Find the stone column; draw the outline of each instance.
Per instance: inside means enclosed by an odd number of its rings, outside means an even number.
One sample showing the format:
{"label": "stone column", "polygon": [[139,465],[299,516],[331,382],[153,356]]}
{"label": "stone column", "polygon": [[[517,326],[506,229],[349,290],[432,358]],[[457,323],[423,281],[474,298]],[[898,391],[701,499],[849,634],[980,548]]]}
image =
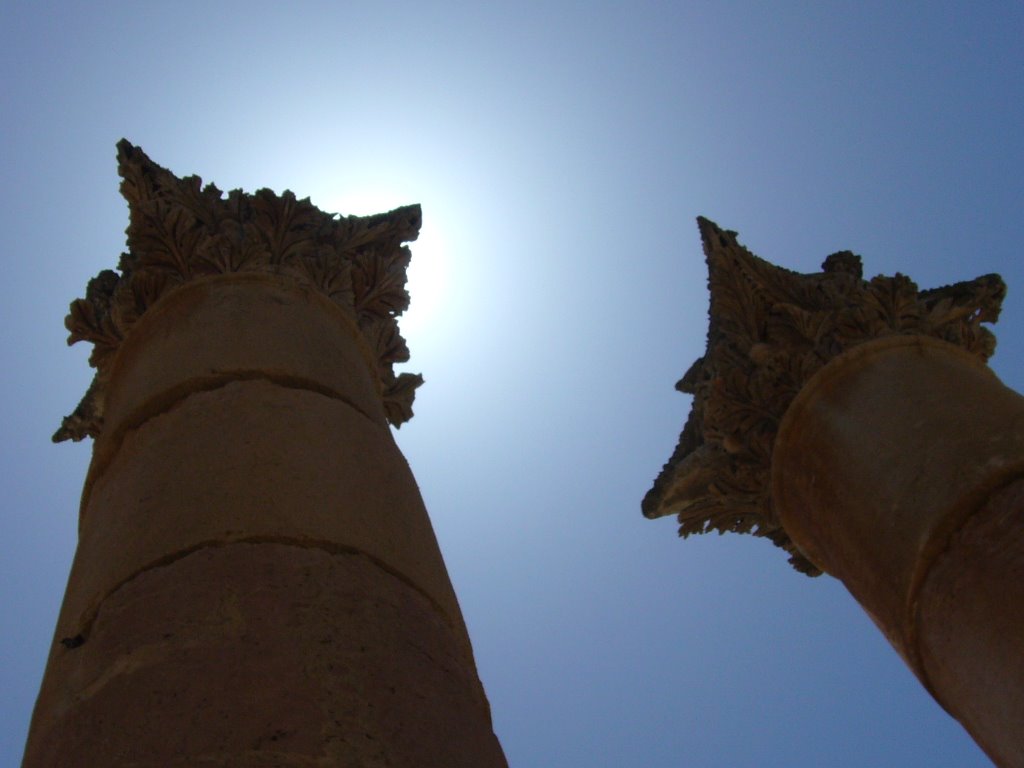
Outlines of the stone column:
{"label": "stone column", "polygon": [[94,437],[93,457],[84,488],[77,550],[28,740],[24,766],[230,765],[235,766],[504,766],[466,630],[417,485],[389,430],[408,419],[419,376],[393,374],[392,364],[409,358],[395,319],[406,307],[405,270],[421,218],[416,205],[367,218],[330,216],[291,194],[221,192],[193,177],[178,179],[126,142],[118,145],[122,190],[130,206],[129,249],[116,272],[101,272],[67,318],[72,339],[93,341],[94,385],[54,439]]}
{"label": "stone column", "polygon": [[994,337],[980,324],[996,321],[1005,289],[997,275],[923,292],[904,276],[862,280],[859,258],[846,251],[831,255],[819,274],[799,275],[773,266],[746,251],[731,233],[702,218],[699,223],[709,264],[711,301],[708,349],[677,386],[694,395],[694,407],[676,451],[643,503],[647,517],[678,514],[681,534],[733,531],[768,537],[789,553],[792,565],[811,576],[824,572],[840,578],[938,702],[960,721],[997,765],[1024,766],[1024,491],[1024,398],[1003,385],[984,363],[994,350]]}

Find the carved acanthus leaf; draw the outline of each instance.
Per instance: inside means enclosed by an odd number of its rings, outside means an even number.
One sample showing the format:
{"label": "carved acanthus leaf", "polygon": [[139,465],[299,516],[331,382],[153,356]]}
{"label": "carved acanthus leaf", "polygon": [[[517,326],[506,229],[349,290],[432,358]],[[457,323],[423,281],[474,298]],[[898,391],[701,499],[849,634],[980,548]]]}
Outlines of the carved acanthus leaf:
{"label": "carved acanthus leaf", "polygon": [[69,343],[85,340],[95,345],[89,362],[98,370],[86,396],[53,437],[55,441],[97,436],[102,428],[104,395],[110,364],[121,342],[144,313],[177,285],[201,276],[243,272],[265,272],[286,275],[323,293],[355,319],[375,353],[388,419],[397,426],[412,417],[412,402],[422,377],[406,374],[396,377],[392,365],[408,360],[408,350],[398,330],[397,317],[409,306],[405,283],[410,253],[403,243],[417,239],[421,219],[420,206],[409,206],[369,217],[339,216],[322,212],[307,199],[298,199],[290,190],[278,195],[264,188],[251,195],[234,189],[225,197],[213,183],[205,186],[197,175],[180,179],[153,162],[140,150],[123,139],[117,146],[122,194],[129,204],[128,252],[122,255],[117,272],[105,269],[89,283],[85,298],[73,301],[65,323],[70,332]]}
{"label": "carved acanthus leaf", "polygon": [[411,419],[413,415],[412,405],[416,389],[425,382],[421,374],[402,373],[396,377],[392,376],[385,384],[384,395],[384,408],[389,422],[397,427]]}
{"label": "carved acanthus leaf", "polygon": [[677,385],[678,390],[693,395],[692,411],[673,454],[642,503],[646,517],[678,515],[681,537],[713,531],[750,533],[768,538],[791,554],[790,562],[800,571],[815,576],[819,571],[797,550],[781,526],[773,508],[769,485],[772,448],[783,414],[806,381],[832,358],[865,341],[897,334],[919,334],[943,339],[987,360],[995,350],[995,337],[980,324],[996,322],[1006,287],[997,274],[936,289],[919,291],[915,283],[902,274],[863,281],[860,258],[848,251],[833,254],[824,261],[822,273],[800,274],[774,266],[750,253],[737,241],[735,232],[722,230],[705,218],[698,219],[709,271],[710,306],[707,350]]}
{"label": "carved acanthus leaf", "polygon": [[396,252],[381,255],[370,249],[355,254],[353,260],[352,283],[355,299],[355,307],[360,318],[384,318],[398,316],[408,307],[409,297],[405,289],[406,273],[411,254],[407,248],[401,248]]}

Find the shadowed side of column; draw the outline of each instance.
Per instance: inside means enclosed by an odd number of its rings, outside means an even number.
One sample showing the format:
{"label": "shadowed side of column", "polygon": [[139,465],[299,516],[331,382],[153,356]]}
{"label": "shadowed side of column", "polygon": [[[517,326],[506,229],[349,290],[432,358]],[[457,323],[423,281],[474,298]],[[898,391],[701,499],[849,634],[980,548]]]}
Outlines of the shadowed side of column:
{"label": "shadowed side of column", "polygon": [[863,279],[860,257],[847,251],[830,254],[819,273],[797,274],[760,259],[739,244],[736,233],[698,219],[709,270],[710,312],[707,349],[676,386],[695,398],[677,448],[641,505],[646,517],[678,515],[682,537],[707,531],[753,533],[787,550],[794,568],[809,575],[829,574],[841,580],[931,692],[1000,766],[1024,766],[1024,615],[1021,480],[1024,475],[1024,398],[1003,385],[986,365],[996,341],[984,324],[997,321],[1006,288],[997,274],[925,291],[903,274]]}
{"label": "shadowed side of column", "polygon": [[194,178],[180,181],[123,142],[121,172],[133,219],[121,275],[102,273],[68,318],[73,339],[93,340],[97,378],[79,409],[64,422],[57,438],[95,437],[93,459],[84,488],[77,549],[28,740],[24,766],[162,766],[505,765],[456,598],[414,478],[387,426],[408,420],[418,376],[394,375],[392,365],[409,357],[394,319],[404,308],[405,241],[416,237],[418,208],[358,220],[332,217],[289,195],[231,193],[226,200]]}
{"label": "shadowed side of column", "polygon": [[903,336],[868,342],[833,360],[806,384],[789,409],[778,433],[773,461],[773,495],[781,522],[803,553],[825,572],[841,579],[933,695],[963,725],[998,764],[1012,766],[1024,764],[1024,732],[1015,725],[1024,721],[1024,510],[1020,488],[1024,477],[1024,398],[1003,385],[986,365],[952,345],[923,337]]}

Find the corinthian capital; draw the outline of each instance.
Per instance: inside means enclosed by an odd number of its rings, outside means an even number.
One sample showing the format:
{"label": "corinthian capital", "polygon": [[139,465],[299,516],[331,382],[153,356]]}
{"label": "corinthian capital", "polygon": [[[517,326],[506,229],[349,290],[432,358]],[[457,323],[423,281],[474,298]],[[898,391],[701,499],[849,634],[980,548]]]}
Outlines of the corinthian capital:
{"label": "corinthian capital", "polygon": [[770,474],[773,446],[781,419],[803,384],[832,358],[861,343],[887,336],[914,334],[939,338],[987,360],[995,350],[995,337],[980,324],[996,322],[1006,287],[998,275],[987,275],[971,281],[923,291],[904,274],[862,280],[861,258],[848,251],[833,254],[824,261],[821,273],[799,274],[776,266],[752,254],[737,241],[737,233],[724,230],[705,218],[697,219],[709,270],[710,309],[707,349],[675,387],[693,396],[693,406],[677,447],[643,501],[642,510],[647,518],[678,515],[681,537],[713,531],[747,533],[765,537],[791,554],[790,561],[801,572],[817,576],[818,570],[796,550],[774,512],[770,490]]}
{"label": "corinthian capital", "polygon": [[289,191],[279,195],[265,188],[249,195],[237,189],[225,195],[213,184],[204,185],[198,176],[179,178],[149,159],[142,150],[123,140],[117,145],[121,193],[129,204],[128,251],[121,256],[117,270],[104,270],[89,282],[85,298],[73,301],[65,323],[70,332],[69,344],[84,340],[94,344],[89,363],[96,368],[95,378],[80,405],[55,434],[54,441],[97,436],[102,431],[105,389],[112,362],[122,341],[148,309],[179,285],[206,276],[229,273],[258,272],[284,275],[320,291],[352,318],[375,356],[387,418],[396,427],[410,418],[415,389],[423,381],[419,375],[393,373],[393,363],[408,361],[409,353],[395,320],[408,306],[409,298],[404,285],[411,252],[402,244],[416,239],[422,221],[419,205],[407,206],[382,214],[364,217],[330,215]]}

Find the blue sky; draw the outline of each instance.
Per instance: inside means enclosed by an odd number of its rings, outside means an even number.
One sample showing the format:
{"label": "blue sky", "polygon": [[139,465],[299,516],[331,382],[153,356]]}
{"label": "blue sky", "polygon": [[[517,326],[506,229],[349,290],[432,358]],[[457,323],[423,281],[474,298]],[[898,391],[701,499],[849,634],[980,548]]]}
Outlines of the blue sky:
{"label": "blue sky", "polygon": [[91,276],[118,261],[128,214],[117,190],[114,144],[124,135],[178,175],[196,173],[224,189],[289,188],[329,210],[358,214],[418,201],[424,208],[422,247],[413,247],[412,307],[403,326],[413,357],[406,369],[426,375],[413,420],[396,435],[420,483],[469,626],[498,735],[513,766],[981,766],[989,763],[961,728],[933,703],[838,582],[798,576],[770,543],[740,536],[677,540],[673,521],[642,519],[639,502],[674,446],[690,404],[672,386],[704,348],[707,302],[696,215],[736,230],[754,252],[791,269],[813,272],[828,253],[847,248],[863,255],[867,274],[906,272],[925,288],[999,271],[1010,285],[993,366],[1008,385],[1024,389],[1023,285],[1024,199],[1024,6],[1017,2],[398,3],[9,3],[0,10],[4,264],[3,503],[0,507],[0,690],[0,765],[17,765],[75,544],[77,505],[90,447],[48,441],[88,385],[87,349],[64,347],[63,315]]}

